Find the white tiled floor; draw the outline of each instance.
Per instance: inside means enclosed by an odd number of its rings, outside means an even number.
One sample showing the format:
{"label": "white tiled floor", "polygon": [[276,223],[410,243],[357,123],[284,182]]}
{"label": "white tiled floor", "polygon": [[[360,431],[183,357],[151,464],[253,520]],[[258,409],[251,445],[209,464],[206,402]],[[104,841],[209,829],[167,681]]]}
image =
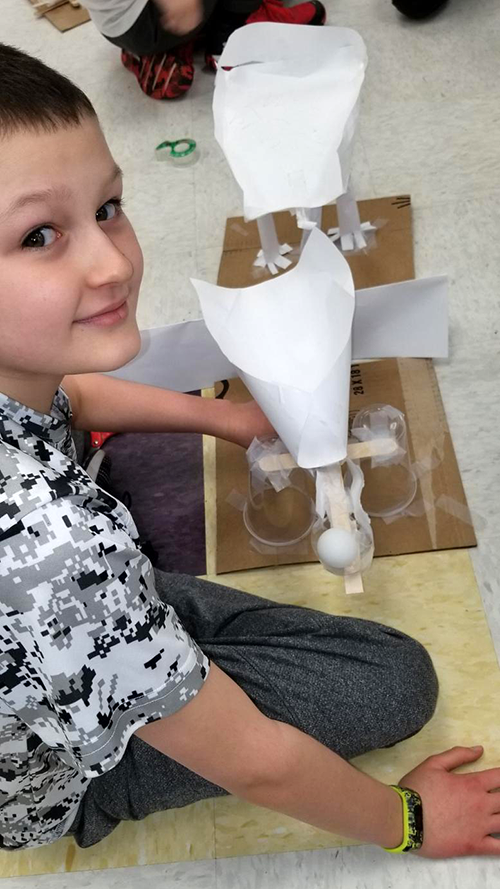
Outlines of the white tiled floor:
{"label": "white tiled floor", "polygon": [[[500,249],[500,3],[496,0],[451,0],[448,8],[434,20],[415,24],[400,18],[388,0],[326,0],[331,23],[358,28],[367,43],[370,65],[364,92],[353,179],[359,198],[406,192],[413,195],[417,275],[447,272],[451,275],[450,310],[452,325],[452,358],[437,369],[469,501],[475,514],[480,546],[472,555],[496,647],[500,657],[500,530],[498,521],[500,498],[500,395]],[[133,77],[120,66],[119,53],[88,24],[62,35],[44,21],[35,21],[27,0],[1,0],[2,39],[35,53],[77,81],[94,102],[116,157],[125,172],[127,207],[137,229],[147,259],[139,322],[146,327],[198,317],[198,308],[187,278],[192,274],[215,281],[226,216],[241,213],[240,196],[212,134],[211,111],[212,75],[199,69],[192,92],[180,103],[155,103],[142,95]],[[5,889],[83,889],[87,887],[176,887],[188,889],[352,889],[400,887],[482,889],[499,885],[500,860],[430,862],[389,857],[377,849],[355,848],[56,876],[6,879]],[[203,156],[196,167],[179,170],[155,162],[154,149],[159,141],[188,135],[198,139]]]}

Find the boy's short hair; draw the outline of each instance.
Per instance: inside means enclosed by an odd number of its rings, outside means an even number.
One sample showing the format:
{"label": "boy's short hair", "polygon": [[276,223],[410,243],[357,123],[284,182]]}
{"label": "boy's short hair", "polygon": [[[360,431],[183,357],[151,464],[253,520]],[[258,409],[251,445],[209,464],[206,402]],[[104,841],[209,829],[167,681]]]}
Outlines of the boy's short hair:
{"label": "boy's short hair", "polygon": [[24,129],[49,132],[78,125],[86,117],[96,117],[95,110],[86,95],[67,78],[46,65],[39,60],[11,46],[0,43],[0,138]]}

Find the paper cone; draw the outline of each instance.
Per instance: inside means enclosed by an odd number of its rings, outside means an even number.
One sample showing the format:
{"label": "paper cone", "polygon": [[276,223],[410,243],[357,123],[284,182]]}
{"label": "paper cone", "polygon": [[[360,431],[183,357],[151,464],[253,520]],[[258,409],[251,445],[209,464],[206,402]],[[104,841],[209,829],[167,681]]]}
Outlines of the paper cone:
{"label": "paper cone", "polygon": [[354,310],[354,287],[348,263],[325,234],[316,229],[312,231],[297,266],[285,275],[244,289],[229,289],[194,280],[207,328],[223,353],[235,367],[248,388],[263,410],[300,467],[312,468],[340,461],[346,456],[351,348],[351,333]]}

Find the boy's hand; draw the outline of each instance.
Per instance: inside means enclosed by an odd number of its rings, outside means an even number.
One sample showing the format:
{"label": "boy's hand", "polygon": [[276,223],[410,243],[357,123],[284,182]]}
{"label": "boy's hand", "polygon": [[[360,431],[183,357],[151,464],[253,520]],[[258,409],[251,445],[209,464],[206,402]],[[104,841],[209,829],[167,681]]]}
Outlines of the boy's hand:
{"label": "boy's hand", "polygon": [[452,771],[462,765],[476,761],[483,753],[483,747],[457,747],[439,754],[431,756],[401,779],[400,785],[417,791],[421,795],[423,808],[424,842],[417,854],[431,858],[440,858],[471,855],[500,855],[500,840],[489,835],[493,833],[500,833],[500,793],[496,792],[500,787],[500,768],[465,774],[456,774]]}
{"label": "boy's hand", "polygon": [[230,413],[227,418],[228,427],[223,436],[227,440],[248,448],[254,437],[269,436],[276,436],[276,433],[269,421],[260,408],[255,400],[243,403],[226,403],[228,408],[230,407]]}
{"label": "boy's hand", "polygon": [[188,34],[197,28],[201,23],[203,19],[203,8],[200,0],[155,0],[160,11],[160,18],[162,26],[168,32],[181,36]]}

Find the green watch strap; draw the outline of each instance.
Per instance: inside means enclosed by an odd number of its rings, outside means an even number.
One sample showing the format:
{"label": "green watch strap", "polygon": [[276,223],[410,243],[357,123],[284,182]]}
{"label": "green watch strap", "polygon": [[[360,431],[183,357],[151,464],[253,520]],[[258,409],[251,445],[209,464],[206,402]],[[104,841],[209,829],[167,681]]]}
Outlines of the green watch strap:
{"label": "green watch strap", "polygon": [[398,793],[402,801],[403,811],[403,839],[400,845],[394,848],[385,848],[385,851],[392,853],[403,853],[420,849],[423,842],[423,825],[422,802],[420,796],[416,791],[396,785],[390,785],[393,790]]}

